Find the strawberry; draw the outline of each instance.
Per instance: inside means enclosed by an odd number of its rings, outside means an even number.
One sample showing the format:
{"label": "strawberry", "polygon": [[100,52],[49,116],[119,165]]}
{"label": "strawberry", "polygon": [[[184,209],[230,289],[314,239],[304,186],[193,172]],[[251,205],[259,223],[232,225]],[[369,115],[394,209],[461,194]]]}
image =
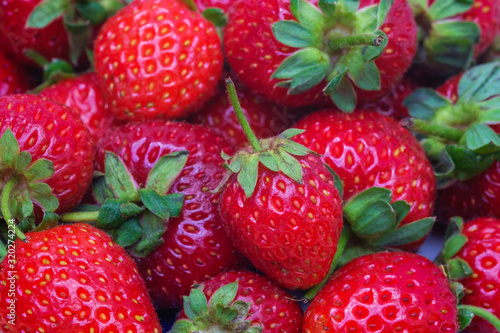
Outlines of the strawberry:
{"label": "strawberry", "polygon": [[222,10],[223,12],[227,13],[229,10],[231,6],[232,1],[230,0],[194,0],[194,2],[199,10],[202,12],[206,10],[208,8],[218,8]]}
{"label": "strawberry", "polygon": [[223,60],[219,38],[215,28],[212,24],[179,0],[139,0],[122,9],[102,27],[95,44],[95,66],[98,79],[111,110],[117,118],[125,120],[140,120],[158,118],[178,118],[186,116],[201,107],[216,91],[218,81],[221,75]]}
{"label": "strawberry", "polygon": [[[435,180],[431,166],[419,144],[411,133],[400,127],[396,121],[391,118],[372,112],[358,110],[352,114],[347,114],[332,110],[324,110],[305,117],[294,126],[305,131],[293,140],[322,155],[321,160],[328,165],[338,174],[344,185],[344,200],[348,201],[356,195],[365,190],[375,186],[389,189],[392,193],[392,202],[403,200],[412,206],[402,222],[402,226],[432,215],[436,186]],[[423,242],[423,238],[413,245],[417,246]]]}
{"label": "strawberry", "polygon": [[493,42],[500,27],[500,22],[498,18],[500,14],[500,0],[476,0],[465,3],[461,2],[455,2],[451,3],[445,0],[429,0],[425,1],[415,0],[409,0],[421,33],[419,37],[419,51],[416,58],[417,67],[416,68],[420,75],[425,74],[436,81],[436,78],[448,77],[470,66],[472,60],[484,52]]}
{"label": "strawberry", "polygon": [[330,280],[314,299],[305,312],[302,333],[336,332],[410,332],[415,333],[458,332],[456,299],[443,272],[429,260],[419,255],[401,252],[382,252],[375,254],[367,255],[353,260],[334,273]]}
{"label": "strawberry", "polygon": [[0,51],[0,97],[10,94],[18,94],[23,93],[30,89],[34,87],[34,80],[30,73],[25,69],[18,63],[10,57],[6,55],[3,51]]}
{"label": "strawberry", "polygon": [[[293,300],[291,295],[275,284],[265,276],[248,271],[231,271],[219,275],[208,280],[202,284],[194,287],[189,296],[184,298],[184,308],[173,327],[173,331],[182,327],[188,332],[203,330],[210,331],[210,328],[217,328],[217,332],[229,332],[233,333],[246,332],[267,332],[272,333],[277,332],[299,333],[302,321],[302,311],[297,302]],[[228,322],[217,312],[218,308],[235,310],[237,318]],[[195,301],[198,296],[205,297],[201,305]],[[194,309],[197,316],[192,315]]]}
{"label": "strawberry", "polygon": [[[245,116],[249,121],[252,128],[256,133],[257,137],[262,138],[270,137],[280,133],[292,125],[297,117],[291,112],[272,103],[263,101],[248,90],[239,90],[238,95]],[[224,134],[231,142],[234,146],[241,147],[245,146],[248,142],[235,114],[232,105],[228,102],[226,93],[221,93],[213,99],[199,112],[192,117],[192,121],[212,128]]]}
{"label": "strawberry", "polygon": [[[52,212],[58,205],[57,212],[61,213],[71,210],[79,203],[90,184],[92,178],[94,153],[90,138],[90,134],[78,116],[73,110],[56,102],[32,95],[11,95],[0,98],[0,131],[3,143],[9,148],[1,154],[2,166],[0,172],[0,177],[4,191],[9,190],[10,214],[14,218],[21,220],[30,216],[33,208],[32,201],[37,205]],[[8,218],[3,210],[4,218]],[[30,190],[26,191],[27,185]]]}
{"label": "strawberry", "polygon": [[391,6],[376,0],[365,0],[353,5],[343,0],[337,2],[319,1],[318,9],[315,5],[318,1],[306,1],[270,0],[262,1],[237,1],[230,12],[228,24],[225,31],[224,46],[227,60],[242,82],[255,92],[273,101],[287,106],[316,105],[334,104],[344,111],[352,111],[358,102],[363,104],[382,98],[398,82],[409,67],[416,50],[416,27],[410,7],[405,0],[395,0]]}
{"label": "strawberry", "polygon": [[76,111],[91,133],[93,141],[96,142],[107,134],[114,120],[110,112],[99,87],[95,73],[87,73],[77,77],[64,80],[42,90],[38,95],[48,98],[65,105]]}
{"label": "strawberry", "polygon": [[139,268],[146,281],[152,297],[159,307],[180,307],[183,295],[187,295],[192,284],[201,282],[212,276],[219,274],[223,270],[240,267],[238,262],[243,260],[229,240],[223,227],[218,209],[219,195],[212,192],[223,177],[225,170],[222,165],[221,152],[229,149],[229,145],[222,136],[207,128],[197,125],[160,121],[124,125],[115,129],[99,145],[97,159],[100,170],[104,170],[104,151],[115,152],[123,161],[138,185],[146,184],[148,174],[161,156],[174,152],[189,150],[187,162],[180,176],[173,182],[169,193],[174,192],[184,194],[185,201],[179,217],[170,218],[168,230],[163,237],[164,243],[153,252],[139,261]]}
{"label": "strawberry", "polygon": [[341,199],[332,175],[317,156],[304,147],[287,139],[298,131],[290,128],[279,136],[259,141],[252,132],[243,114],[232,81],[227,79],[228,91],[233,107],[252,146],[241,150],[227,162],[226,168],[231,172],[222,194],[220,208],[225,227],[235,245],[252,263],[256,268],[262,271],[277,284],[290,289],[306,289],[319,283],[327,274],[335,253],[342,225],[342,214]]}
{"label": "strawberry", "polygon": [[[499,281],[498,264],[500,261],[500,253],[499,249],[500,239],[500,220],[493,218],[480,217],[471,221],[460,227],[460,231],[454,238],[450,237],[445,245],[443,252],[450,249],[455,248],[455,253],[449,253],[445,260],[449,258],[456,263],[460,263],[466,267],[464,276],[460,276],[458,280],[463,286],[464,290],[461,304],[482,308],[491,314],[498,316],[500,315],[500,294],[498,290]],[[491,323],[482,318],[475,317],[468,328],[468,332],[497,332]],[[454,273],[452,270],[451,274],[452,278]],[[448,246],[454,244],[458,246]]]}
{"label": "strawberry", "polygon": [[[0,266],[0,326],[3,332],[49,332],[54,333],[85,332],[139,332],[160,333],[161,329],[157,315],[151,303],[145,284],[140,275],[133,260],[103,232],[89,225],[79,223],[27,234],[27,242],[15,241],[15,263],[11,265],[9,260],[5,259]],[[13,325],[8,307],[13,298],[10,286],[15,276],[15,316]]]}

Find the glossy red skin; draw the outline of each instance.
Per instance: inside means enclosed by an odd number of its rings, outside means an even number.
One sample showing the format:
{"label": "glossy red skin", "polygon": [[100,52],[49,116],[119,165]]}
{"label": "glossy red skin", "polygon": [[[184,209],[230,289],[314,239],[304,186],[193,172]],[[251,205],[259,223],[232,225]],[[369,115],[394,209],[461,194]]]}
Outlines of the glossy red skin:
{"label": "glossy red skin", "polygon": [[[499,289],[500,279],[500,219],[482,217],[473,220],[465,224],[464,229],[462,233],[467,237],[467,241],[456,256],[466,261],[473,270],[473,276],[458,281],[464,285],[464,296],[461,301],[461,304],[474,305],[485,309],[492,313],[498,317],[500,314],[500,293]],[[496,331],[492,325],[481,318],[475,317],[469,327],[467,327],[467,331],[480,333]]]}
{"label": "glossy red skin", "polygon": [[34,87],[34,81],[29,72],[21,65],[15,61],[12,57],[8,56],[0,49],[0,97],[10,94],[18,94],[23,93],[30,89]]}
{"label": "glossy red skin", "polygon": [[147,175],[160,156],[176,151],[189,150],[190,154],[183,172],[172,185],[170,192],[182,193],[186,196],[184,206],[180,217],[170,219],[167,232],[163,236],[164,243],[148,256],[139,262],[139,268],[148,286],[150,292],[157,306],[165,308],[182,307],[182,296],[188,295],[192,284],[201,282],[225,270],[236,269],[244,260],[236,251],[222,225],[220,214],[218,210],[219,194],[211,193],[219,184],[225,172],[221,155],[223,149],[230,153],[228,144],[222,136],[205,127],[183,123],[159,121],[130,124],[117,128],[101,143],[96,160],[103,171],[103,151],[108,150],[114,152],[123,159],[138,184],[145,184]]}
{"label": "glossy red skin", "polygon": [[[472,21],[479,25],[481,31],[479,43],[474,46],[474,57],[476,57],[483,53],[494,41],[500,27],[500,0],[474,0],[471,8],[465,12],[447,19],[447,20]],[[430,7],[436,0],[429,0],[428,3]]]}
{"label": "glossy red skin", "polygon": [[[297,120],[297,115],[284,108],[280,107],[275,104],[262,100],[249,91],[240,90],[238,93],[238,98],[245,116],[254,132],[258,138],[268,138],[279,134],[290,127]],[[241,147],[248,145],[248,141],[235,114],[234,109],[228,100],[227,93],[223,92],[214,98],[200,111],[193,116],[192,121],[214,129],[225,135],[234,146]]]}
{"label": "glossy red skin", "polygon": [[[358,193],[374,186],[388,188],[393,192],[392,201],[404,200],[411,204],[411,208],[406,218],[402,220],[403,225],[432,215],[436,188],[436,183],[432,168],[423,150],[411,133],[401,127],[394,119],[372,112],[357,110],[353,114],[348,114],[332,110],[323,110],[305,117],[296,124],[294,128],[305,129],[304,133],[294,137],[295,141],[322,155],[322,160],[334,170],[344,182],[344,200],[348,200]],[[416,245],[423,243],[422,238]]]}
{"label": "glossy red skin", "polygon": [[184,117],[198,109],[216,93],[217,84],[222,72],[223,57],[219,37],[213,25],[198,13],[190,10],[185,4],[178,0],[138,0],[127,6],[106,22],[100,31],[95,44],[95,66],[98,79],[111,110],[118,119],[127,120],[141,120],[159,118],[167,119]]}
{"label": "glossy red skin", "polygon": [[[4,332],[26,333],[31,332],[72,333],[93,331],[98,332],[125,332],[129,331],[157,333],[161,332],[161,326],[148,294],[146,286],[139,273],[134,262],[121,247],[114,244],[107,234],[87,224],[78,223],[27,234],[28,242],[15,241],[17,278],[15,283],[16,297],[15,307],[16,313],[16,324],[7,328],[8,302],[10,289],[9,276],[10,266],[5,259],[0,266],[0,329]],[[145,320],[138,321],[135,316],[141,316]]]}
{"label": "glossy red skin", "polygon": [[77,77],[64,80],[42,90],[38,95],[51,99],[67,106],[76,111],[91,133],[93,141],[96,142],[106,135],[110,128],[113,122],[113,118],[110,112],[99,87],[95,73],[87,73]]}
{"label": "glossy red skin", "polygon": [[251,197],[247,198],[235,175],[232,176],[222,194],[220,207],[225,227],[238,250],[246,256],[256,268],[262,271],[273,281],[284,288],[293,289],[307,289],[319,283],[327,275],[336,250],[342,226],[342,202],[331,175],[321,161],[316,155],[309,154],[296,159],[303,165],[303,181],[301,186],[283,173],[271,171],[262,165],[259,166],[256,188]]}
{"label": "glossy red skin", "polygon": [[[209,301],[216,290],[230,283],[238,282],[238,288],[234,301],[241,301],[251,303],[249,314],[245,319],[252,322],[252,325],[261,326],[264,332],[275,333],[300,333],[302,321],[303,313],[297,301],[293,301],[293,296],[275,284],[265,276],[252,272],[243,270],[237,271],[226,272],[214,277],[203,283],[203,292]],[[183,309],[179,315],[178,319],[188,319]]]}
{"label": "glossy red skin", "polygon": [[26,151],[31,154],[33,162],[41,158],[47,159],[53,162],[55,170],[54,174],[48,179],[43,181],[51,187],[59,202],[59,207],[56,212],[63,213],[73,209],[81,200],[91,182],[93,175],[94,150],[91,141],[90,134],[78,116],[72,109],[50,100],[33,95],[11,95],[0,98],[0,133],[4,133],[7,128],[11,129],[19,143],[21,151]]}
{"label": "glossy red skin", "polygon": [[2,0],[0,3],[0,42],[4,51],[14,56],[19,60],[27,64],[33,64],[35,63],[23,54],[28,49],[32,49],[38,52],[48,59],[58,58],[63,59],[68,59],[69,51],[68,35],[63,24],[62,18],[57,19],[46,27],[42,29],[25,28],[25,24],[31,12],[43,0]]}
{"label": "glossy red skin", "polygon": [[199,11],[203,12],[206,8],[214,7],[222,9],[225,13],[227,13],[231,6],[232,2],[234,2],[234,0],[193,0],[196,5]]}
{"label": "glossy red skin", "polygon": [[407,107],[403,104],[404,100],[415,91],[418,87],[417,83],[408,76],[404,76],[400,83],[397,84],[390,92],[390,93],[378,101],[374,103],[370,103],[362,107],[363,109],[377,112],[386,116],[391,117],[397,120],[400,120],[404,118],[409,117],[409,111]]}
{"label": "glossy red skin", "polygon": [[426,258],[420,255],[402,252],[381,252],[356,258],[335,272],[329,281],[316,296],[305,312],[303,328],[303,333],[340,332],[367,332],[390,333],[396,332],[429,333],[447,332],[454,333],[458,331],[456,301],[456,297],[450,289],[447,278],[439,268]]}
{"label": "glossy red skin", "polygon": [[[314,87],[308,92],[296,95],[287,95],[286,89],[273,87],[280,80],[274,79],[269,79],[272,74],[287,57],[294,53],[298,49],[287,47],[274,39],[271,27],[273,23],[279,20],[287,20],[292,19],[289,9],[289,0],[262,0],[238,1],[231,10],[225,32],[224,44],[227,60],[241,81],[253,91],[277,103],[292,107],[308,105],[332,105],[331,101],[322,92],[325,82]],[[358,101],[363,104],[380,98],[389,92],[392,87],[401,79],[404,73],[409,67],[416,51],[416,35],[417,31],[412,12],[405,0],[396,0],[381,28],[388,36],[389,42],[385,52],[375,62],[381,73],[381,91],[363,92],[357,89]],[[360,8],[380,3],[378,0],[361,0]],[[314,0],[309,0],[313,3],[318,3]]]}

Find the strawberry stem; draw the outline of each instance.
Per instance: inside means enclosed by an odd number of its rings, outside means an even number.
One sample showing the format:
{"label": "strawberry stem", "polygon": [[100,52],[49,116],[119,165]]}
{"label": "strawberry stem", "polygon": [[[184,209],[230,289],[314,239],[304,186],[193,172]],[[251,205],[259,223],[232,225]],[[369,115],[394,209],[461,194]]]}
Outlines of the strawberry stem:
{"label": "strawberry stem", "polygon": [[[12,194],[14,187],[18,182],[18,178],[14,176],[9,179],[2,192],[1,201],[1,210],[4,218],[6,222],[14,220],[11,214],[9,205]],[[15,234],[20,240],[25,241],[26,237],[18,227],[15,227],[14,230]]]}
{"label": "strawberry stem", "polygon": [[461,308],[469,311],[473,313],[474,315],[484,319],[494,326],[496,330],[500,332],[500,319],[492,313],[482,308],[474,306],[468,305],[460,305],[456,308],[458,309],[462,309]]}
{"label": "strawberry stem", "polygon": [[343,228],[338,243],[336,252],[331,264],[329,272],[325,278],[317,285],[313,287],[308,290],[304,297],[307,301],[311,301],[327,282],[335,270],[337,266],[341,256],[349,240],[350,236],[350,232],[348,228]]}
{"label": "strawberry stem", "polygon": [[423,134],[435,136],[448,141],[456,142],[460,141],[460,140],[465,133],[464,131],[445,125],[441,125],[418,119],[414,118],[405,118],[400,121],[400,125],[408,130]]}
{"label": "strawberry stem", "polygon": [[363,34],[343,36],[338,36],[338,35],[330,37],[327,41],[327,47],[329,52],[336,51],[353,46],[365,45],[372,46],[380,46],[385,38],[383,35],[376,33],[369,33],[367,34]]}
{"label": "strawberry stem", "polygon": [[90,222],[97,221],[99,213],[99,211],[95,211],[91,212],[80,212],[68,213],[64,214],[60,217],[62,222],[71,223],[86,222]]}
{"label": "strawberry stem", "polygon": [[226,78],[226,84],[227,92],[235,113],[242,128],[251,145],[255,152],[262,150],[262,147],[258,139],[252,130],[244,114],[240,104],[234,84],[231,78]]}

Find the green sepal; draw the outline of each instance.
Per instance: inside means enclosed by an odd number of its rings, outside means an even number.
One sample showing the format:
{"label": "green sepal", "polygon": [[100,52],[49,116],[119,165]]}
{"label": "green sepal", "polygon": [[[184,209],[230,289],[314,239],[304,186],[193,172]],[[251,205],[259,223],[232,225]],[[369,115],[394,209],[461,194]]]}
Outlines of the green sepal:
{"label": "green sepal", "polygon": [[326,77],[329,66],[329,58],[327,54],[315,48],[305,48],[298,51],[283,61],[276,71],[272,74],[271,78],[282,79],[290,79],[288,84],[289,88],[289,94],[297,94],[308,90],[321,82]]}
{"label": "green sepal", "polygon": [[385,202],[390,203],[392,196],[391,190],[384,188],[377,187],[373,187],[359,193],[349,200],[344,206],[344,214],[348,221],[354,221],[358,220],[363,213],[363,208],[372,203],[377,201],[381,201]]}
{"label": "green sepal", "polygon": [[295,21],[287,20],[282,21],[278,21],[272,25],[272,30],[274,35],[277,40],[283,44],[287,45],[291,47],[301,48],[319,46],[321,41],[318,35],[310,31],[299,23]]}
{"label": "green sepal", "polygon": [[193,288],[188,296],[183,296],[184,304],[184,309],[186,316],[190,319],[194,321],[203,316],[208,312],[207,299],[203,291],[197,288]]}
{"label": "green sepal", "polygon": [[32,164],[28,168],[24,173],[25,178],[30,182],[34,182],[50,178],[54,173],[54,167],[53,162],[45,159],[38,159]]}
{"label": "green sepal", "polygon": [[317,35],[321,33],[325,25],[325,18],[323,14],[312,4],[305,0],[290,0],[290,8],[291,12],[297,20],[299,22],[308,30]]}
{"label": "green sepal", "polygon": [[437,110],[441,108],[451,106],[452,104],[450,100],[431,89],[425,88],[418,88],[410,95],[405,99],[403,103],[408,109],[409,113],[412,117],[428,121],[432,120]]}
{"label": "green sepal", "polygon": [[32,201],[29,195],[28,191],[24,191],[23,195],[20,196],[22,202],[18,202],[17,212],[16,217],[17,215],[19,219],[23,220],[29,217],[33,214],[34,206]]}
{"label": "green sepal", "polygon": [[458,315],[459,331],[463,331],[466,327],[470,325],[471,322],[474,317],[474,314],[469,310],[465,308],[458,308]]}
{"label": "green sepal", "polygon": [[27,186],[29,187],[32,200],[39,204],[43,209],[49,211],[53,212],[59,207],[59,202],[56,196],[52,194],[52,189],[47,184],[43,183],[32,183]]}
{"label": "green sepal", "polygon": [[[30,154],[26,151],[21,151],[17,157],[16,159],[14,168],[17,173],[23,173],[30,165],[32,161],[32,158]],[[52,169],[53,171],[53,164],[51,161]],[[38,180],[45,179],[43,178],[39,178]],[[44,172],[46,171],[42,170],[40,171]]]}
{"label": "green sepal", "polygon": [[468,263],[464,260],[460,258],[455,258],[447,261],[449,278],[452,280],[459,280],[467,277],[473,274],[473,272],[471,268]]}
{"label": "green sepal", "polygon": [[465,12],[471,8],[474,0],[437,0],[429,7],[428,14],[431,20],[435,21],[443,19],[452,17]]}
{"label": "green sepal", "polygon": [[446,145],[446,153],[449,155],[455,166],[456,177],[461,181],[469,179],[487,170],[493,163],[496,159],[500,157],[500,153],[496,152],[491,154],[477,154],[466,148],[456,145]]}
{"label": "green sepal", "polygon": [[30,14],[27,20],[26,25],[27,28],[32,28],[41,29],[46,27],[55,20],[63,15],[65,11],[69,9],[70,4],[68,0],[44,0],[37,5]]}
{"label": "green sepal", "polygon": [[156,248],[163,243],[162,237],[166,230],[167,226],[165,220],[158,217],[149,211],[145,211],[141,216],[140,220],[143,233],[141,240],[134,246],[128,249],[134,256],[141,257],[145,257],[150,253]]}
{"label": "green sepal", "polygon": [[[285,139],[289,139],[301,134],[302,134],[306,131],[302,129],[292,128],[288,128],[290,129],[287,129],[278,135],[281,137]],[[302,147],[306,149],[308,149],[303,146]],[[294,143],[296,142],[291,141]],[[291,142],[286,142],[289,143]]]}
{"label": "green sepal", "polygon": [[360,0],[339,0],[336,6],[342,8],[342,12],[351,13],[355,13],[358,11]]}
{"label": "green sepal", "polygon": [[14,168],[15,166],[16,158],[19,153],[20,148],[18,143],[15,137],[10,128],[7,128],[0,139],[0,157],[1,165],[2,169],[7,168]]}
{"label": "green sepal", "polygon": [[139,214],[144,211],[144,209],[132,203],[122,201],[122,200],[111,198],[104,203],[99,211],[96,227],[103,230],[111,230],[119,228],[127,219],[134,216]]}
{"label": "green sepal", "polygon": [[351,66],[351,69],[349,71],[349,76],[356,86],[363,90],[380,90],[380,73],[377,66],[373,62],[369,62],[358,68],[355,66]]}
{"label": "green sepal", "polygon": [[396,215],[389,202],[378,200],[370,203],[363,207],[363,212],[351,225],[353,232],[358,236],[370,242],[378,239],[385,233],[394,227],[394,223],[386,223],[389,221],[395,221]]}
{"label": "green sepal", "polygon": [[334,104],[341,110],[344,112],[349,113],[353,112],[356,106],[357,102],[357,97],[354,89],[350,81],[344,76],[340,81],[335,91],[329,95]]}
{"label": "green sepal", "polygon": [[445,232],[445,239],[451,238],[454,234],[458,233],[458,234],[462,233],[464,225],[464,223],[463,218],[459,217],[452,217],[449,222],[447,228]]}
{"label": "green sepal", "polygon": [[60,217],[56,214],[45,210],[43,218],[39,225],[33,230],[33,232],[37,232],[50,229],[56,227],[58,224],[59,218]]}
{"label": "green sepal", "polygon": [[44,74],[44,81],[57,82],[64,78],[74,76],[74,70],[72,66],[67,61],[60,59],[54,59],[49,63],[48,63],[43,66]]}
{"label": "green sepal", "polygon": [[88,21],[89,21],[91,25],[97,25],[102,23],[108,18],[108,14],[105,8],[99,3],[95,1],[87,1],[83,2],[77,2],[76,7],[77,11]]}
{"label": "green sepal", "polygon": [[131,246],[140,240],[142,236],[143,232],[138,217],[132,217],[127,220],[119,227],[113,231],[113,239],[116,244],[121,246],[124,248]]}
{"label": "green sepal", "polygon": [[[458,102],[468,101],[477,102],[481,102],[486,101],[490,98],[500,94],[500,62],[494,62],[477,66],[476,66],[466,71],[460,79],[458,87],[458,95],[459,97]],[[498,104],[492,105],[498,107]]]}
{"label": "green sepal", "polygon": [[33,230],[36,227],[34,218],[32,215],[31,217],[21,220],[17,227],[21,232],[26,233],[29,231]]}
{"label": "green sepal", "polygon": [[185,195],[181,193],[174,193],[163,196],[164,201],[167,206],[169,211],[170,217],[179,217],[182,211],[183,206],[185,199]]}
{"label": "green sepal", "polygon": [[337,268],[341,267],[349,262],[354,259],[362,256],[379,252],[379,251],[371,246],[367,243],[359,240],[358,238],[354,240],[350,240],[347,246],[344,250],[338,261]]}
{"label": "green sepal", "polygon": [[139,194],[142,202],[145,206],[148,209],[154,214],[159,217],[166,220],[170,216],[168,207],[163,196],[162,196],[155,191],[150,189],[140,189]]}
{"label": "green sepal", "polygon": [[411,205],[406,202],[407,201],[400,200],[392,203],[392,207],[394,210],[396,214],[396,225],[399,226],[402,220],[407,216],[411,209]]}
{"label": "green sepal", "polygon": [[182,319],[178,319],[174,324],[171,329],[168,333],[190,333],[195,332],[196,328],[192,322],[187,320]]}
{"label": "green sepal", "polygon": [[181,2],[185,4],[185,5],[189,7],[189,9],[196,12],[197,10],[198,12],[198,9],[194,1],[192,0],[181,0]]}
{"label": "green sepal", "polygon": [[66,13],[68,14],[64,16],[63,21],[65,27],[68,32],[69,40],[69,58],[72,64],[77,65],[81,56],[91,41],[92,37],[92,27],[90,23],[86,19],[82,18],[75,18],[70,15],[70,13]]}
{"label": "green sepal", "polygon": [[340,69],[337,68],[335,73],[323,90],[323,91],[326,95],[330,95],[334,93],[339,86],[341,82],[344,78],[348,70],[348,68],[347,67],[343,67]]}
{"label": "green sepal", "polygon": [[496,133],[489,126],[482,124],[474,124],[469,127],[465,133],[465,139],[466,147],[475,153],[482,154],[486,154],[495,152],[500,151],[500,139],[497,133]]}
{"label": "green sepal", "polygon": [[210,307],[208,310],[209,315],[214,316],[216,315],[216,311],[219,306],[227,307],[235,299],[238,287],[238,282],[234,282],[223,286],[216,290],[210,299]]}
{"label": "green sepal", "polygon": [[137,190],[138,187],[135,181],[119,157],[114,153],[106,151],[105,156],[105,172],[106,182],[118,200],[134,202],[141,201]]}
{"label": "green sepal", "polygon": [[[455,295],[457,300],[456,303],[457,305],[460,304],[460,300],[464,297],[464,285],[456,281],[450,281],[450,288]],[[449,276],[449,272],[448,267],[444,266],[440,266],[444,268],[444,271],[447,277]]]}
{"label": "green sepal", "polygon": [[188,159],[189,151],[179,151],[167,155],[163,155],[156,163],[148,175],[146,188],[153,190],[160,194],[166,194],[174,180],[176,179],[184,167]]}
{"label": "green sepal", "polygon": [[344,184],[342,180],[338,175],[329,165],[325,164],[324,164],[327,169],[332,176],[333,176],[335,188],[338,190],[340,198],[343,198],[343,192]]}
{"label": "green sepal", "polygon": [[410,223],[399,227],[387,233],[378,239],[374,244],[375,245],[381,247],[388,247],[399,246],[412,243],[424,237],[430,232],[435,222],[435,217],[430,217],[419,220]]}
{"label": "green sepal", "polygon": [[254,154],[250,154],[242,160],[241,170],[238,174],[238,181],[242,187],[247,197],[251,197],[255,189],[257,181],[258,171],[259,156]]}
{"label": "green sepal", "polygon": [[[495,124],[500,123],[500,107],[497,108],[484,110],[479,114],[478,118],[478,122],[480,123],[487,124]],[[478,103],[482,108],[487,107],[487,103]],[[494,102],[500,102],[500,98],[499,98]]]}
{"label": "green sepal", "polygon": [[318,6],[328,19],[329,16],[330,17],[334,16],[336,10],[337,0],[319,0],[318,2]]}
{"label": "green sepal", "polygon": [[441,253],[443,261],[448,262],[451,258],[455,256],[465,244],[467,242],[467,238],[465,235],[459,234],[455,234],[446,240]]}
{"label": "green sepal", "polygon": [[226,26],[228,21],[228,19],[226,15],[222,9],[214,7],[210,7],[206,9],[202,12],[202,16],[209,21],[213,23],[215,27],[222,28]]}
{"label": "green sepal", "polygon": [[93,179],[92,188],[94,199],[101,205],[105,203],[107,199],[112,198],[114,198],[114,194],[111,189],[106,182],[106,178],[104,176],[100,176]]}
{"label": "green sepal", "polygon": [[302,168],[299,161],[293,157],[288,153],[282,150],[278,150],[275,152],[273,151],[272,153],[275,157],[279,170],[296,182],[302,185]]}
{"label": "green sepal", "polygon": [[389,12],[393,5],[394,1],[395,0],[381,0],[378,6],[377,7],[377,27],[375,28],[380,28],[383,24],[384,23]]}
{"label": "green sepal", "polygon": [[266,167],[272,171],[276,172],[280,170],[279,169],[277,163],[275,159],[272,155],[271,153],[266,151],[259,154],[259,162],[260,162]]}

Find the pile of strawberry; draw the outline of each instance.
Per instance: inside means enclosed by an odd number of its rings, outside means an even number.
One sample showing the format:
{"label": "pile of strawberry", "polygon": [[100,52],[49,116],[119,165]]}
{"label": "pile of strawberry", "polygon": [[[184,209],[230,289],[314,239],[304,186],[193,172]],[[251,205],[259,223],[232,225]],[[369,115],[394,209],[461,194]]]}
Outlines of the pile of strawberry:
{"label": "pile of strawberry", "polygon": [[[500,332],[500,0],[1,0],[0,13],[0,333],[73,333],[303,332]],[[430,233],[441,238],[442,249],[435,259],[417,254]]]}

